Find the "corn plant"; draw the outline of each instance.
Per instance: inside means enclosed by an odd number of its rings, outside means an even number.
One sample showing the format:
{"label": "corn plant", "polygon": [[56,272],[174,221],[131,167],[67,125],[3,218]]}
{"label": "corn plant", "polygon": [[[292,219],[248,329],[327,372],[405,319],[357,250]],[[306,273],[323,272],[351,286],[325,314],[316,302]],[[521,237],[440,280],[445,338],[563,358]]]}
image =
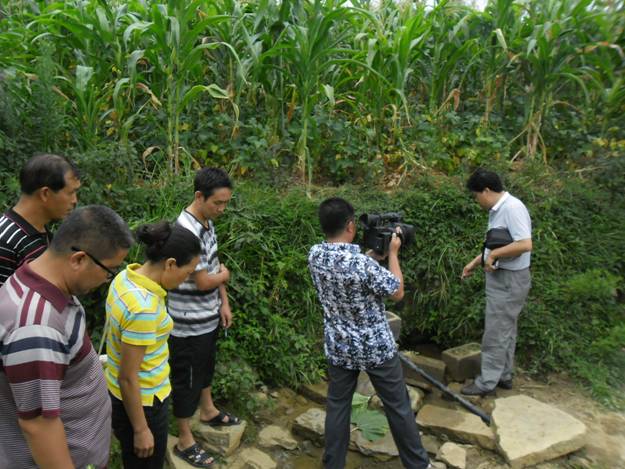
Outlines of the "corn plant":
{"label": "corn plant", "polygon": [[[586,37],[579,37],[576,32],[583,31],[582,25],[590,16],[588,10],[592,0],[548,0],[531,4],[529,13],[532,29],[526,41],[525,50],[520,53],[521,70],[526,88],[525,113],[525,126],[516,137],[525,136],[526,142],[524,150],[529,157],[533,157],[540,153],[543,159],[547,160],[547,147],[542,136],[542,125],[551,108],[556,105],[576,106],[588,104],[590,98],[587,84],[592,74],[591,69],[580,61],[579,57],[586,45]],[[575,91],[571,93],[571,84]]]}
{"label": "corn plant", "polygon": [[[312,2],[305,2],[298,8],[294,10],[293,22],[281,37],[281,44],[272,50],[271,55],[280,54],[289,65],[284,70],[293,86],[292,101],[300,103],[301,128],[295,150],[301,180],[309,185],[312,181],[313,162],[308,142],[310,128],[313,124],[312,111],[315,105],[325,96],[332,105],[334,101],[334,89],[332,85],[332,78],[340,74],[344,63],[340,60],[351,55],[353,51],[341,47],[346,41],[350,33],[349,22],[354,13],[350,8],[335,4],[332,0],[325,3],[319,0]],[[340,27],[341,21],[345,25]]]}
{"label": "corn plant", "polygon": [[[153,95],[158,97],[158,103],[165,103],[167,121],[165,130],[167,141],[167,153],[171,168],[177,174],[180,169],[180,119],[186,107],[205,92],[215,99],[231,100],[229,93],[215,83],[203,84],[206,69],[204,61],[206,52],[223,46],[239,59],[236,53],[229,43],[211,41],[205,36],[208,26],[228,20],[227,16],[221,15],[197,17],[201,11],[204,0],[189,2],[181,0],[172,0],[167,4],[153,4],[149,10],[149,21],[142,21],[131,24],[123,33],[124,40],[128,41],[136,34],[140,35],[140,49],[131,52],[131,56],[135,62],[144,58],[151,70],[144,75],[151,79],[150,86],[146,83],[144,87]],[[235,104],[234,111],[238,115],[238,109]]]}
{"label": "corn plant", "polygon": [[386,124],[390,119],[392,132],[398,134],[403,122],[410,124],[410,111],[407,96],[409,79],[426,53],[425,46],[431,31],[431,25],[427,19],[425,7],[421,5],[414,8],[410,5],[398,6],[391,2],[384,4],[382,9],[366,16],[360,31],[355,37],[357,43],[354,47],[360,49],[355,57],[361,63],[366,64],[353,87],[354,100],[360,104],[357,108],[373,115],[372,120],[378,148],[382,150],[386,132]]}

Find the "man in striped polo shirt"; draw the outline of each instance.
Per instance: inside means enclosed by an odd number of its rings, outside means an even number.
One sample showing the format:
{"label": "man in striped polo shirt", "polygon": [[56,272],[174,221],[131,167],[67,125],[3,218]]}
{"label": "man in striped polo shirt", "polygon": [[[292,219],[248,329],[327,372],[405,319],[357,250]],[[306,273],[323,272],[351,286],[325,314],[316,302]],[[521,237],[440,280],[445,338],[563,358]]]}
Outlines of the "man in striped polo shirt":
{"label": "man in striped polo shirt", "polygon": [[190,420],[199,405],[201,423],[214,426],[238,424],[239,419],[217,409],[212,399],[211,386],[215,366],[216,344],[219,322],[226,329],[232,325],[232,316],[225,287],[230,277],[228,269],[219,262],[216,236],[213,221],[223,213],[232,195],[232,184],[227,174],[219,168],[203,168],[197,172],[194,182],[194,201],[178,216],[177,223],[193,232],[201,241],[202,250],[199,263],[194,273],[176,289],[168,293],[168,310],[175,324],[169,339],[173,412],[178,421],[179,431],[178,450],[183,453],[188,452],[190,456],[201,450],[196,443],[190,429]]}
{"label": "man in striped polo shirt", "polygon": [[41,467],[83,468],[90,464],[100,468],[106,467],[109,458],[111,426],[111,405],[101,365],[86,330],[85,312],[75,295],[85,294],[113,277],[132,243],[132,236],[125,222],[111,209],[101,206],[87,206],[73,211],[59,228],[49,248],[35,260],[23,264],[0,290],[0,467],[27,469]]}
{"label": "man in striped polo shirt", "polygon": [[22,167],[19,177],[20,181],[21,195],[16,205],[4,213],[0,218],[0,287],[21,264],[40,255],[52,239],[46,225],[52,221],[64,219],[77,204],[77,191],[80,186],[79,174],[76,168],[60,155],[42,154],[33,157]]}

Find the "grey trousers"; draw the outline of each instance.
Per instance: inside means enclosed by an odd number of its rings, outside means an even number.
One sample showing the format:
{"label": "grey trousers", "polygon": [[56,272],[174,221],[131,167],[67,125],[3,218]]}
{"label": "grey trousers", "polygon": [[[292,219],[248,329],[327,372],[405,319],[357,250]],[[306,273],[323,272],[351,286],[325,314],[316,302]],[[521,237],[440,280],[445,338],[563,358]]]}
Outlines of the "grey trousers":
{"label": "grey trousers", "polygon": [[[380,366],[366,371],[378,395],[382,401],[391,432],[404,467],[410,469],[426,469],[429,464],[427,452],[422,446],[415,416],[411,408],[398,354]],[[350,436],[350,423],[352,398],[356,388],[359,371],[340,368],[329,364],[329,382],[325,426],[325,447],[323,462],[325,469],[344,469]]]}
{"label": "grey trousers", "polygon": [[531,277],[529,268],[517,271],[505,270],[501,269],[491,273],[486,273],[485,291],[486,295],[485,328],[482,340],[481,353],[481,375],[474,381],[478,388],[484,391],[489,391],[494,389],[499,381],[512,379],[517,333],[517,321],[526,301],[531,285]]}

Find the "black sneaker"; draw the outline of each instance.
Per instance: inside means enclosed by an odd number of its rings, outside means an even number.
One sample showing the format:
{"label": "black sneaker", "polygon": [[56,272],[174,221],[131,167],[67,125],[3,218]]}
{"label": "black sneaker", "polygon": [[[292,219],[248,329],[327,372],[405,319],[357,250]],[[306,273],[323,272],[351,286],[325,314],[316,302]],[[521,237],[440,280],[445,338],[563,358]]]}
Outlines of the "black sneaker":
{"label": "black sneaker", "polygon": [[507,390],[511,390],[513,387],[513,383],[512,379],[508,379],[510,380],[500,380],[497,385],[497,387]]}
{"label": "black sneaker", "polygon": [[483,390],[478,387],[474,382],[472,384],[465,386],[461,389],[461,394],[469,396],[478,396],[483,397],[489,395],[494,394],[495,390]]}

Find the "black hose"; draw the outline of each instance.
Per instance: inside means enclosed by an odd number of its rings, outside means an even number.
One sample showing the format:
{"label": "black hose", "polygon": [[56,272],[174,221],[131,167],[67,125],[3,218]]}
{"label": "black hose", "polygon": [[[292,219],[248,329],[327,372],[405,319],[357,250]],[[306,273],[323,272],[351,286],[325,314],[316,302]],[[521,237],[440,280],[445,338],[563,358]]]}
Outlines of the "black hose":
{"label": "black hose", "polygon": [[491,423],[491,418],[484,411],[462,397],[454,393],[447,387],[438,381],[416,365],[409,359],[400,353],[399,354],[399,358],[411,369],[417,373],[434,386],[453,399],[470,411],[481,418],[489,427]]}

